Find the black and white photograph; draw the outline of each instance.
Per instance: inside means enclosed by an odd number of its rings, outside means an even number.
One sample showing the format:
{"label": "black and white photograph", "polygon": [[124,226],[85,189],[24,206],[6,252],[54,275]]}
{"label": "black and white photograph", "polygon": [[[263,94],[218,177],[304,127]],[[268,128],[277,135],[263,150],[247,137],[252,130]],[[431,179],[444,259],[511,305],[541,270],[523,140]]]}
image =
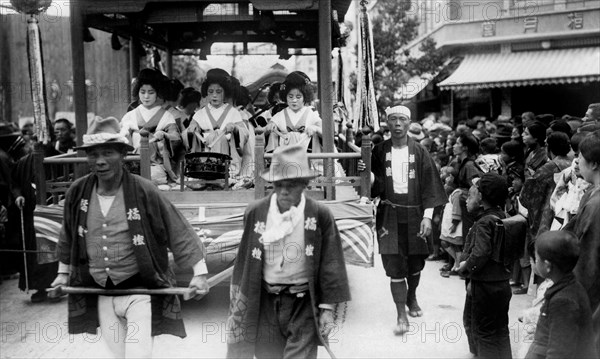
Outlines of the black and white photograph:
{"label": "black and white photograph", "polygon": [[0,358],[275,358],[599,359],[600,355],[600,0],[0,0]]}

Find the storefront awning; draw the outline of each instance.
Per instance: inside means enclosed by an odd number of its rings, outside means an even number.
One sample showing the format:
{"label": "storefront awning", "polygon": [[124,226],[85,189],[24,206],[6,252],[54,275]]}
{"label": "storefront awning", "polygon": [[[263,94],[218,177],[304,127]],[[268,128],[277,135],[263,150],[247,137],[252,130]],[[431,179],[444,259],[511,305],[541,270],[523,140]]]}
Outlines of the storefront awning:
{"label": "storefront awning", "polygon": [[400,86],[399,91],[401,100],[408,100],[414,97],[426,87],[434,77],[430,75],[426,77],[416,76],[413,77],[408,81]]}
{"label": "storefront awning", "polygon": [[480,54],[466,55],[462,62],[453,74],[437,85],[443,90],[456,90],[490,88],[500,88],[539,85],[580,83],[600,81],[600,47],[584,48],[511,53]]}
{"label": "storefront awning", "polygon": [[431,73],[426,73],[416,76],[414,76],[400,86],[398,90],[400,99],[404,101],[412,99],[414,97],[428,86],[438,75],[440,71],[448,66],[454,59],[454,57],[449,57],[443,64],[438,71]]}

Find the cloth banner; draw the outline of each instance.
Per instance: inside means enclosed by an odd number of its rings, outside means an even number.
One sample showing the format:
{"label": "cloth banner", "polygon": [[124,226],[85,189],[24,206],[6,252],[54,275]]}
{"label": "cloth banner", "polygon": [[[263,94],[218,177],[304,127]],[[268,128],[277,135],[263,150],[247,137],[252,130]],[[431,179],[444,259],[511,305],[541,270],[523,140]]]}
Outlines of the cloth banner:
{"label": "cloth banner", "polygon": [[27,51],[33,108],[34,120],[34,132],[39,143],[47,144],[51,142],[51,137],[50,130],[52,127],[48,113],[46,96],[45,77],[43,69],[43,60],[41,38],[37,19],[32,15],[27,21]]}
{"label": "cloth banner", "polygon": [[[246,206],[232,206],[231,210],[232,214],[224,216],[213,216],[200,220],[197,213],[183,212],[207,250],[207,265],[210,276],[221,272],[233,266],[243,231],[243,214]],[[363,267],[374,267],[374,226],[373,205],[347,201],[325,201],[326,205],[333,212],[340,234],[346,263]],[[51,253],[38,253],[38,263],[49,263],[57,260],[55,250],[61,228],[63,213],[63,207],[58,204],[48,206],[37,206],[34,215],[34,223],[38,250]],[[192,276],[192,270],[185,271],[174,266],[175,274],[179,283],[189,282]]]}
{"label": "cloth banner", "polygon": [[354,117],[354,127],[357,131],[361,130],[364,126],[370,125],[374,127],[374,131],[379,131],[379,118],[375,94],[374,79],[374,53],[371,24],[367,10],[366,5],[361,2],[360,22],[359,27],[360,34],[359,55],[359,71],[357,89],[357,102],[356,113]]}

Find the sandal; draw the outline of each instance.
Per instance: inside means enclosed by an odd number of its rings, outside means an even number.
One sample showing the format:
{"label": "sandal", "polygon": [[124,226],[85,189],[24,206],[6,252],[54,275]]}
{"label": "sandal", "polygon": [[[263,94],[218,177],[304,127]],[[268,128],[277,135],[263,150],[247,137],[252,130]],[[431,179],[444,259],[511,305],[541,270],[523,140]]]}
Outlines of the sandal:
{"label": "sandal", "polygon": [[449,263],[446,264],[439,269],[439,271],[450,271],[452,269],[453,265]]}
{"label": "sandal", "polygon": [[515,295],[520,295],[527,294],[528,290],[528,288],[526,287],[521,287],[521,288],[514,290],[513,293]]}

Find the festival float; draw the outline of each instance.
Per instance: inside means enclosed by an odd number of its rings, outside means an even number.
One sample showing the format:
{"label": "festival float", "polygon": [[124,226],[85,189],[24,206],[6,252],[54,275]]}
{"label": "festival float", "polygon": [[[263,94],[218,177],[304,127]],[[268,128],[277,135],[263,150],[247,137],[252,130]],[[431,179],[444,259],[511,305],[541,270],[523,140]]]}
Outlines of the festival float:
{"label": "festival float", "polygon": [[[201,49],[201,57],[210,54],[210,46],[216,42],[270,42],[277,45],[278,53],[287,54],[289,48],[316,48],[319,67],[318,82],[319,113],[322,120],[322,153],[309,153],[309,159],[323,162],[323,175],[310,182],[308,195],[326,203],[333,213],[341,233],[346,263],[370,268],[373,264],[374,226],[374,206],[368,199],[370,191],[370,159],[371,143],[368,135],[363,136],[361,147],[354,145],[354,129],[371,124],[377,127],[373,80],[373,52],[365,0],[360,2],[359,27],[361,40],[359,46],[358,114],[355,120],[337,121],[339,128],[335,131],[334,112],[338,117],[347,115],[343,101],[333,96],[335,92],[342,94],[343,90],[332,91],[332,44],[338,47],[339,26],[352,2],[348,0],[307,0],[285,1],[275,0],[231,1],[235,12],[225,14],[214,11],[223,1],[123,0],[105,1],[80,0],[70,2],[70,25],[72,54],[73,96],[78,146],[88,126],[85,84],[84,35],[89,28],[99,29],[129,40],[132,44],[142,42],[167,53],[165,75],[172,76],[172,56],[186,49]],[[227,184],[227,158],[200,154],[187,155],[181,166],[181,182],[178,189],[163,192],[186,217],[207,249],[207,262],[211,287],[229,278],[242,234],[244,212],[247,204],[268,194],[270,187],[261,177],[271,155],[265,151],[265,136],[259,132],[256,136],[254,189],[231,190]],[[56,260],[53,251],[57,241],[63,215],[60,200],[74,180],[89,173],[84,152],[44,158],[41,146],[36,144],[34,151],[37,177],[36,187],[38,202],[35,219],[40,264]],[[45,102],[42,53],[36,14],[48,7],[50,1],[14,1],[14,3],[30,3],[28,8],[16,8],[31,16],[28,26],[28,49],[35,123],[38,144],[48,141],[49,122]],[[126,157],[126,161],[136,163],[142,177],[150,178],[149,139],[142,133],[140,153]],[[185,178],[201,179],[208,182],[223,181],[223,190],[195,191],[185,184]],[[140,61],[139,46],[130,46],[130,74],[138,74]],[[193,273],[175,268],[179,285],[185,286]],[[365,162],[368,171],[357,172],[356,163],[360,158]],[[334,162],[342,163],[341,172],[334,169]],[[260,91],[260,84],[248,86],[253,90]],[[340,75],[335,85],[343,86]]]}

